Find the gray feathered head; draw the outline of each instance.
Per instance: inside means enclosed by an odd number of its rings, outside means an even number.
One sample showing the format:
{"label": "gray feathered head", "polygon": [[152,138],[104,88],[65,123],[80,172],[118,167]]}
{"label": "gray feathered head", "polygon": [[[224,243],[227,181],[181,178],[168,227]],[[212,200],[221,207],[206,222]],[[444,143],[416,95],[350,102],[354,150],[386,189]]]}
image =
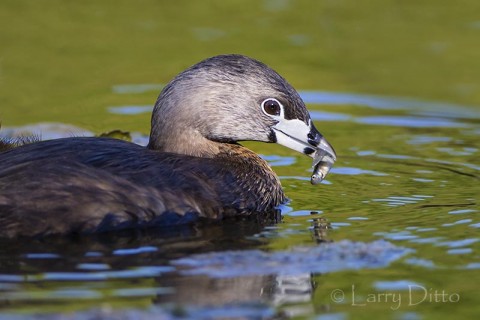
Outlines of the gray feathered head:
{"label": "gray feathered head", "polygon": [[[156,103],[152,119],[152,127],[149,148],[172,151],[168,145],[172,140],[178,145],[190,138],[189,148],[195,148],[195,140],[201,146],[201,140],[206,139],[210,141],[231,143],[248,140],[278,143],[313,157],[320,149],[334,160],[335,154],[333,149],[317,130],[313,124],[303,101],[295,89],[281,76],[263,63],[242,55],[219,55],[202,61],[179,74],[163,89]],[[197,154],[192,149],[191,154]]]}

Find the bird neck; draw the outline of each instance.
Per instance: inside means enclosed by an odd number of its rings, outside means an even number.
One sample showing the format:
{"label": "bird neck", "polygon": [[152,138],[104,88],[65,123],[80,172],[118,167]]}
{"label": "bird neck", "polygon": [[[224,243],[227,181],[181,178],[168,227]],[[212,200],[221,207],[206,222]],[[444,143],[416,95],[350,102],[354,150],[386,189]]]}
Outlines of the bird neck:
{"label": "bird neck", "polygon": [[181,128],[181,130],[165,131],[165,130],[158,134],[151,133],[149,143],[147,148],[158,151],[207,158],[212,158],[220,153],[220,147],[221,143],[209,140],[201,135],[198,131],[188,128]]}
{"label": "bird neck", "polygon": [[[226,164],[228,162],[231,164],[232,170],[241,175],[246,175],[246,180],[252,182],[252,176],[255,176],[260,179],[265,181],[267,183],[280,186],[280,181],[266,160],[262,159],[258,154],[239,144],[232,144],[222,143],[220,146],[220,151],[217,155],[216,158]],[[260,181],[254,181],[257,183]]]}

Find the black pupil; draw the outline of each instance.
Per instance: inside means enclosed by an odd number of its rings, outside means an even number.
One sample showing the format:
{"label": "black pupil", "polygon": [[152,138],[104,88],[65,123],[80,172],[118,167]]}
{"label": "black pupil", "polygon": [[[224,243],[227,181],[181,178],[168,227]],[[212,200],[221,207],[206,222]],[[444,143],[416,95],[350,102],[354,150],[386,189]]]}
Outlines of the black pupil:
{"label": "black pupil", "polygon": [[264,104],[264,108],[265,112],[271,115],[275,115],[276,116],[280,115],[280,106],[278,102],[274,100],[266,100]]}

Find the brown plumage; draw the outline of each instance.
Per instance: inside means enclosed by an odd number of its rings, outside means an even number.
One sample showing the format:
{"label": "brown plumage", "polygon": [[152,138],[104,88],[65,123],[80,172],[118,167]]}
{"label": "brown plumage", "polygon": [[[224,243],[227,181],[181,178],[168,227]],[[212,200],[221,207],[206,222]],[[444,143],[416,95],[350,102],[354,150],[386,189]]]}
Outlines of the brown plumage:
{"label": "brown plumage", "polygon": [[318,149],[320,140],[334,158],[334,153],[312,124],[305,106],[296,92],[280,75],[258,61],[239,55],[225,55],[207,59],[178,75],[159,95],[152,117],[152,127],[149,146],[145,148],[128,142],[106,138],[69,138],[38,142],[17,147],[0,153],[0,237],[9,237],[54,234],[99,232],[119,229],[189,223],[199,218],[220,219],[231,216],[268,214],[286,199],[278,178],[266,162],[253,152],[240,145],[236,141],[249,140],[281,143],[312,156]]}

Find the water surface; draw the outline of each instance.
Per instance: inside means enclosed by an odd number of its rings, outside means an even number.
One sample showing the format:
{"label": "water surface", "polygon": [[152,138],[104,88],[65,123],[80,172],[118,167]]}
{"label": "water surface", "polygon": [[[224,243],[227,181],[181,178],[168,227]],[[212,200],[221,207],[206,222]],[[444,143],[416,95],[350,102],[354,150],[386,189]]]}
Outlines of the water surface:
{"label": "water surface", "polygon": [[[93,316],[98,312],[115,313],[118,308],[128,308],[147,316],[161,313],[168,317],[182,315],[207,318],[235,314],[239,317],[306,316],[323,312],[323,307],[345,315],[362,306],[361,313],[435,313],[438,308],[458,308],[475,295],[476,285],[472,280],[480,267],[478,255],[480,221],[478,215],[479,152],[477,145],[480,118],[423,113],[425,104],[390,107],[397,100],[390,98],[383,107],[365,103],[360,97],[357,102],[341,103],[344,94],[338,94],[340,111],[320,111],[326,101],[313,99],[311,92],[307,95],[315,122],[337,148],[338,160],[327,179],[318,187],[309,184],[311,159],[277,146],[252,143],[247,144],[268,160],[280,177],[291,202],[282,207],[283,221],[277,224],[263,224],[252,221],[168,229],[151,230],[145,234],[132,233],[74,239],[65,238],[15,242],[3,241],[1,248],[0,283],[4,312],[23,314],[95,309],[76,315],[81,318]],[[150,110],[132,107],[128,109],[107,107],[110,112],[121,112],[126,117]],[[47,126],[30,126],[30,131],[55,132]],[[139,143],[145,144],[147,137],[139,133],[134,135]],[[94,308],[105,304],[111,307],[107,311]],[[384,101],[380,96],[372,101]]]}

